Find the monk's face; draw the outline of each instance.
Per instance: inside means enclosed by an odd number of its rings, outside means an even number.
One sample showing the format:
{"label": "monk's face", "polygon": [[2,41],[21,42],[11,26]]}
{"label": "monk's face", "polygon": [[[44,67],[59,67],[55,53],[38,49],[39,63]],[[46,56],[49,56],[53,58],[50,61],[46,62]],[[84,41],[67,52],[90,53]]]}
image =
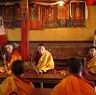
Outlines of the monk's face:
{"label": "monk's face", "polygon": [[90,57],[92,57],[96,56],[96,49],[94,48],[90,48],[89,51]]}
{"label": "monk's face", "polygon": [[6,49],[9,54],[11,54],[13,51],[13,47],[11,46],[7,46]]}
{"label": "monk's face", "polygon": [[43,46],[39,46],[38,49],[39,53],[42,54],[45,52],[45,47]]}

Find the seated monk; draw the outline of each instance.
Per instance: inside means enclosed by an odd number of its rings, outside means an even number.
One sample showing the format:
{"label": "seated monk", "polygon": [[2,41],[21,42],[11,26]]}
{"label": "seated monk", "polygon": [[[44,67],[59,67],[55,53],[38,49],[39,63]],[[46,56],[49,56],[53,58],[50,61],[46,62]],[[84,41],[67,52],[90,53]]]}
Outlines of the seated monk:
{"label": "seated monk", "polygon": [[11,69],[13,74],[8,77],[4,80],[0,86],[0,95],[35,95],[33,94],[34,92],[34,87],[31,82],[22,78],[24,75],[24,63],[20,60],[16,60],[18,61],[14,61],[11,67],[13,69]]}
{"label": "seated monk", "polygon": [[[12,44],[8,45],[5,46],[5,49],[6,49],[6,54],[4,55],[4,65],[6,65],[6,67],[0,67],[0,72],[3,73],[7,72],[7,73],[11,73],[11,67],[13,62],[16,60],[22,60],[20,53],[18,51],[14,50],[14,48]],[[6,68],[7,67],[7,68]]]}
{"label": "seated monk", "polygon": [[96,74],[96,51],[95,47],[91,47],[89,50],[88,54],[85,59],[85,66],[89,72],[89,73],[94,74]]}
{"label": "seated monk", "polygon": [[36,51],[33,57],[33,61],[32,59],[33,63],[31,64],[35,64],[37,69],[38,69],[39,73],[53,73],[53,74],[57,72],[54,70],[54,61],[52,56],[50,52],[45,49],[44,44],[39,44],[38,49],[38,51]]}
{"label": "seated monk", "polygon": [[51,95],[96,95],[96,94],[93,83],[90,82],[85,80],[84,78],[83,80],[82,74],[83,64],[82,66],[82,61],[76,58],[70,58],[67,63],[68,65],[69,70],[70,74],[65,78],[58,84],[57,84],[53,90]]}

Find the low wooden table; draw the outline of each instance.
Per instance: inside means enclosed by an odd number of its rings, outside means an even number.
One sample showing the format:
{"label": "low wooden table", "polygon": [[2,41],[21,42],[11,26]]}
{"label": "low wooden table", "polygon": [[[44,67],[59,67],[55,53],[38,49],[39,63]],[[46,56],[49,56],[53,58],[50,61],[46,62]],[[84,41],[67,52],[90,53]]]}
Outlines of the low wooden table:
{"label": "low wooden table", "polygon": [[54,83],[61,82],[59,81],[65,77],[62,75],[48,74],[25,74],[24,77],[25,79],[32,80],[32,82],[43,82],[47,83],[45,82],[49,83],[53,82]]}
{"label": "low wooden table", "polygon": [[[27,79],[31,81],[33,82],[31,83],[40,83],[40,87],[43,88],[43,84],[46,83],[58,83],[65,77],[62,75],[48,74],[25,74],[23,78]],[[0,82],[1,82],[9,75],[6,74],[0,74]]]}
{"label": "low wooden table", "polygon": [[34,95],[51,95],[52,89],[46,88],[35,88],[35,92]]}
{"label": "low wooden table", "polygon": [[25,74],[24,78],[29,80],[33,82],[34,83],[40,83],[40,87],[43,88],[43,84],[46,83],[58,83],[65,77],[63,75],[59,75],[51,74]]}
{"label": "low wooden table", "polygon": [[[40,87],[43,88],[43,84],[46,83],[57,83],[57,84],[64,78],[66,78],[62,75],[48,74],[25,74],[23,78],[27,79],[31,81],[33,82],[31,83],[40,83]],[[83,77],[86,79],[90,81],[92,81],[96,82],[96,75],[90,75],[92,76]],[[0,83],[9,75],[5,74],[0,73]]]}

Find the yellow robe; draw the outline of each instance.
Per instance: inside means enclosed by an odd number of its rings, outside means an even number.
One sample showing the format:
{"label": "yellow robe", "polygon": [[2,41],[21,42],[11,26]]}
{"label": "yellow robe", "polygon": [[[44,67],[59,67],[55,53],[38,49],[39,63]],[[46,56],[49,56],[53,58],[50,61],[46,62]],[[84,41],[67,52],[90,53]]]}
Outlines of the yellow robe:
{"label": "yellow robe", "polygon": [[9,94],[13,92],[18,93],[15,95],[33,95],[34,91],[34,87],[33,87],[31,82],[27,81],[28,82],[23,81],[17,77],[15,76],[11,76],[7,78],[2,82],[2,84],[0,86],[0,95],[11,95]]}
{"label": "yellow robe", "polygon": [[96,56],[92,58],[91,59],[91,60],[86,62],[87,67],[90,72],[94,74],[96,74]]}
{"label": "yellow robe", "polygon": [[[9,73],[12,71],[10,70],[13,62],[17,60],[22,60],[20,53],[16,51],[15,50],[12,54],[10,59],[8,63],[7,62],[9,72],[8,70]],[[6,71],[5,67],[0,67],[0,72],[4,73]]]}
{"label": "yellow robe", "polygon": [[37,69],[40,70],[44,71],[45,73],[47,70],[54,69],[54,61],[52,55],[50,54],[51,53],[46,50],[42,56],[41,56],[37,65]]}
{"label": "yellow robe", "polygon": [[70,75],[65,79],[63,79],[58,85],[57,84],[53,90],[51,95],[96,95],[96,93],[94,89],[95,88],[93,88],[84,80],[78,77],[71,75]]}

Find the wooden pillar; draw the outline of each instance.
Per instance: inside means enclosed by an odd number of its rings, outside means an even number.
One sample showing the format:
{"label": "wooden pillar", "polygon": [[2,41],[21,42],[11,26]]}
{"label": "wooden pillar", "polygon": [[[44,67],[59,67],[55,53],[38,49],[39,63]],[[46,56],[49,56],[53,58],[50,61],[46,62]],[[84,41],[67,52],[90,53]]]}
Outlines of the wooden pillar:
{"label": "wooden pillar", "polygon": [[29,61],[30,57],[29,48],[29,19],[28,6],[28,0],[21,0],[21,12],[22,16],[21,27],[21,53],[23,61]]}

